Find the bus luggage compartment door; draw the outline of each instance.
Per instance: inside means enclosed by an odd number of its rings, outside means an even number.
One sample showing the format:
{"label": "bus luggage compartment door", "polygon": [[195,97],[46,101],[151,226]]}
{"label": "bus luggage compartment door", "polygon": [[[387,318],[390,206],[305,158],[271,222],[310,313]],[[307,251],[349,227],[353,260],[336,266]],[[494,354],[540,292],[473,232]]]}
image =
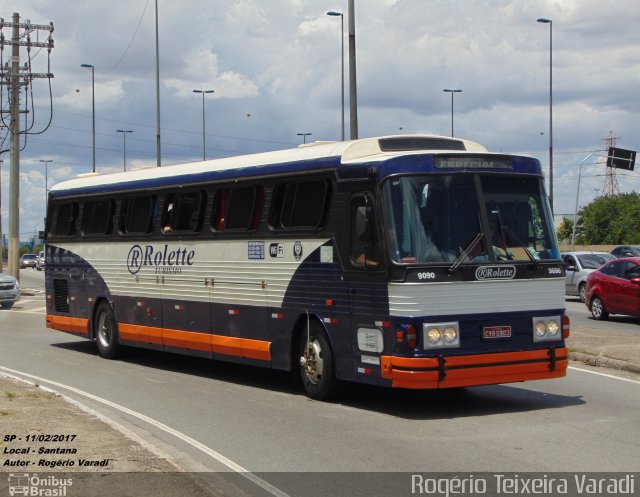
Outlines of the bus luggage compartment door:
{"label": "bus luggage compartment door", "polygon": [[236,360],[240,362],[266,361],[270,360],[270,349],[268,319],[268,308],[266,282],[257,281],[254,274],[244,274],[240,270],[236,276],[211,280],[209,285],[211,312],[212,344],[214,354],[224,356],[224,360]]}

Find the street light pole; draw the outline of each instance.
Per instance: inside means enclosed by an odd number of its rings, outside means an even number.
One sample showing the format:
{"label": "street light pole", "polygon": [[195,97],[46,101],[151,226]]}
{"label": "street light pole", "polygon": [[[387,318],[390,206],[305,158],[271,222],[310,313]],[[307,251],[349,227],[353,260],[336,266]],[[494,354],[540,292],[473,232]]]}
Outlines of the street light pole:
{"label": "street light pole", "polygon": [[571,248],[572,252],[574,250],[577,219],[577,214],[579,198],[580,189],[581,175],[582,167],[585,161],[596,154],[594,153],[590,153],[580,162],[578,179],[576,197],[573,220],[572,237]]}
{"label": "street light pole", "polygon": [[451,137],[454,137],[454,93],[460,93],[463,91],[460,89],[443,89],[443,92],[451,93]]}
{"label": "street light pole", "polygon": [[155,33],[156,55],[156,129],[156,143],[157,167],[161,167],[161,133],[160,104],[160,80],[159,57],[159,39],[158,6],[158,0],[155,0]]}
{"label": "street light pole", "polygon": [[334,11],[329,11],[326,15],[335,17],[340,16],[341,20],[341,87],[341,140],[344,141],[345,139],[345,117],[344,78],[344,14],[340,12]]}
{"label": "street light pole", "polygon": [[202,94],[202,127],[203,149],[203,161],[206,160],[206,151],[205,130],[205,94],[215,93],[213,89],[203,90],[198,89],[194,89],[193,92]]}
{"label": "street light pole", "polygon": [[117,132],[123,134],[123,169],[126,173],[126,135],[127,133],[131,133],[134,131],[130,130],[126,130],[118,129]]}
{"label": "street light pole", "polygon": [[355,15],[354,0],[348,0],[348,17],[349,45],[349,89],[350,97],[349,101],[350,105],[350,136],[352,140],[358,139],[358,126],[357,103],[356,59],[355,24]]}
{"label": "street light pole", "polygon": [[303,144],[306,144],[306,137],[312,135],[312,133],[297,133],[297,136],[302,136],[303,138]]}
{"label": "street light pole", "polygon": [[553,71],[552,70],[553,65],[552,62],[552,20],[545,18],[538,18],[537,22],[545,24],[549,24],[549,198],[552,214],[554,210],[553,203],[553,116],[552,109],[553,105],[552,78]]}
{"label": "street light pole", "polygon": [[93,143],[92,147],[93,165],[92,170],[95,174],[96,170],[96,148],[95,109],[95,69],[94,65],[88,64],[81,64],[81,67],[86,68],[90,68],[92,75],[92,138]]}

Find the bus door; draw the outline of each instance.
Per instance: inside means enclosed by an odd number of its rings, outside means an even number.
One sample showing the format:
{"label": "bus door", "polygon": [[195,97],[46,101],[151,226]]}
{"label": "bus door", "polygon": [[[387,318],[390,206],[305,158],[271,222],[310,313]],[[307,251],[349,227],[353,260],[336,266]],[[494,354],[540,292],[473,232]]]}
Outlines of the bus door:
{"label": "bus door", "polygon": [[388,301],[387,278],[382,256],[378,218],[375,208],[373,193],[364,192],[353,195],[348,205],[349,233],[348,259],[345,264],[345,273],[348,283],[351,312],[350,317],[353,357],[358,365],[355,369],[359,375],[371,374],[371,368],[380,365],[380,356],[384,348],[384,336],[388,331],[389,312]]}
{"label": "bus door", "polygon": [[240,265],[235,271],[222,274],[215,278],[211,278],[208,283],[211,306],[211,315],[212,343],[214,354],[224,356],[225,360],[234,360],[243,362],[247,359],[270,360],[270,349],[268,319],[267,282],[256,277],[257,269],[244,268]]}

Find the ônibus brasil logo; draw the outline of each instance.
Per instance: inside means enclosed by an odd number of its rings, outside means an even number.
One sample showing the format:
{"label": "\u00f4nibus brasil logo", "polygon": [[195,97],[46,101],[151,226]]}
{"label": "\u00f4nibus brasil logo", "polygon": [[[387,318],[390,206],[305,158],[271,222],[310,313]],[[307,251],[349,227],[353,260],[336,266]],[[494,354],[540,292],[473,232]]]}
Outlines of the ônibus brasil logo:
{"label": "\u00f4nibus brasil logo", "polygon": [[135,245],[130,249],[127,259],[127,265],[128,271],[132,274],[136,274],[145,266],[154,267],[156,274],[181,274],[183,266],[192,266],[194,262],[195,251],[180,247],[173,249],[166,244],[157,251],[152,245],[146,245],[143,247],[139,245]]}
{"label": "\u00f4nibus brasil logo", "polygon": [[513,279],[516,274],[516,270],[515,266],[508,265],[510,266],[482,266],[478,267],[475,273],[476,280],[500,280]]}

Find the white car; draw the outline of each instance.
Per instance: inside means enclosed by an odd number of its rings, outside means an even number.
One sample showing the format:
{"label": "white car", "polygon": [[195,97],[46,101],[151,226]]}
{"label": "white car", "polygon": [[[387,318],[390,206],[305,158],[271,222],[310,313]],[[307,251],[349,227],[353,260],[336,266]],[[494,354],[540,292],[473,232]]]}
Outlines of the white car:
{"label": "white car", "polygon": [[577,251],[563,253],[562,256],[565,266],[566,279],[565,280],[565,294],[571,296],[576,296],[580,297],[581,302],[585,302],[586,280],[589,274],[599,268],[605,263],[615,259],[615,256],[610,253],[602,252]]}
{"label": "white car", "polygon": [[0,308],[9,310],[20,297],[21,291],[19,283],[14,276],[0,274]]}
{"label": "white car", "polygon": [[45,253],[44,251],[40,251],[37,258],[36,264],[36,268],[39,272],[40,271],[44,268],[45,268]]}

